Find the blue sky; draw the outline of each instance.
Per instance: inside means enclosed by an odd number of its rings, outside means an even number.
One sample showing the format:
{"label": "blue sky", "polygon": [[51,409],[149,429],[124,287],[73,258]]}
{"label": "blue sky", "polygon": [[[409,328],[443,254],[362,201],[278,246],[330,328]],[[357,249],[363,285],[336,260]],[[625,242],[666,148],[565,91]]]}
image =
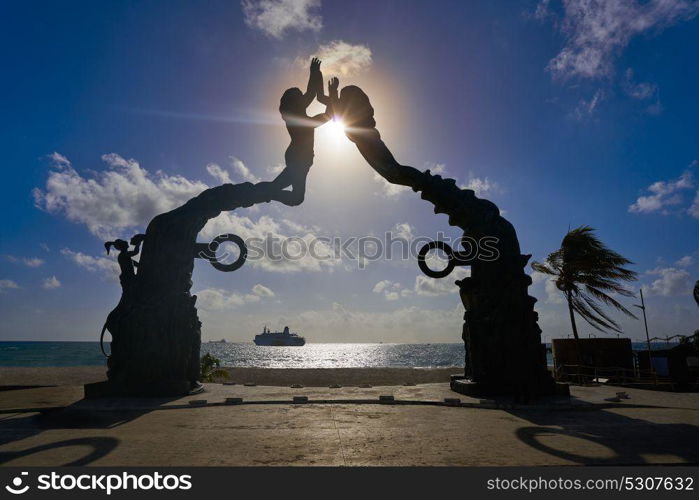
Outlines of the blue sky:
{"label": "blue sky", "polygon": [[[142,231],[151,217],[220,182],[271,179],[277,172],[289,139],[277,111],[279,95],[289,86],[305,86],[305,61],[319,53],[326,76],[362,86],[372,99],[380,133],[401,163],[440,170],[497,204],[517,229],[523,251],[539,260],[556,248],[568,228],[588,223],[605,242],[633,261],[646,292],[651,336],[692,332],[699,324],[699,311],[688,292],[699,276],[698,79],[699,3],[682,0],[609,2],[467,2],[268,0],[198,2],[5,2],[0,9],[0,44],[6,77],[0,81],[1,147],[4,163],[0,252],[0,340],[93,340],[120,294],[112,258],[104,255],[103,240]],[[289,262],[256,261],[231,274],[219,273],[203,262],[196,263],[193,291],[198,294],[204,339],[247,341],[264,326],[290,326],[313,341],[460,342],[462,309],[451,277],[437,282],[421,276],[414,260],[383,259],[360,265],[348,258],[319,261],[307,258]],[[266,204],[224,215],[205,228],[201,242],[221,232],[303,238],[402,235],[408,238],[458,234],[413,192],[396,190],[377,179],[350,143],[325,128],[316,133],[316,160],[309,176],[306,200],[300,208]],[[539,276],[533,276],[544,339],[570,334],[562,298]],[[642,322],[620,318],[626,336],[643,338]]]}

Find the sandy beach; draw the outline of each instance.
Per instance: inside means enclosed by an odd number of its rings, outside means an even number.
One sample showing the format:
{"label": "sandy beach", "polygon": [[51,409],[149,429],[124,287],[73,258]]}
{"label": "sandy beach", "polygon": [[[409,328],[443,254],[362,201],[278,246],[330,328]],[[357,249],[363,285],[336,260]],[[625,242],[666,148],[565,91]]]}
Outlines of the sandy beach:
{"label": "sandy beach", "polygon": [[[437,368],[312,368],[294,369],[225,367],[230,376],[225,381],[241,384],[248,383],[269,386],[286,386],[297,384],[309,387],[326,387],[330,385],[355,386],[366,384],[386,386],[394,385],[448,382],[451,374],[461,373],[464,369],[459,367]],[[42,386],[79,385],[106,379],[106,366],[78,366],[76,367],[0,367],[0,386]]]}

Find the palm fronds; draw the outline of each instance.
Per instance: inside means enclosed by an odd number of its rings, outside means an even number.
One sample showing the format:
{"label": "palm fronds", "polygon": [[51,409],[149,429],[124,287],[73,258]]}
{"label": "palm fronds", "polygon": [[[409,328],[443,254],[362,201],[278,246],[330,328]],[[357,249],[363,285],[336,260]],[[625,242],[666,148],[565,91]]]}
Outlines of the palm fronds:
{"label": "palm fronds", "polygon": [[630,317],[637,317],[615,298],[615,295],[631,298],[635,294],[624,285],[637,279],[637,273],[625,267],[632,262],[604,245],[594,234],[594,229],[589,226],[582,226],[568,232],[564,238],[560,248],[548,255],[544,263],[533,262],[532,267],[535,271],[554,277],[556,286],[566,297],[571,313],[571,318],[574,334],[577,339],[577,332],[572,311],[580,315],[586,322],[599,331],[612,330],[617,332],[621,331],[616,321],[603,309],[606,305]]}

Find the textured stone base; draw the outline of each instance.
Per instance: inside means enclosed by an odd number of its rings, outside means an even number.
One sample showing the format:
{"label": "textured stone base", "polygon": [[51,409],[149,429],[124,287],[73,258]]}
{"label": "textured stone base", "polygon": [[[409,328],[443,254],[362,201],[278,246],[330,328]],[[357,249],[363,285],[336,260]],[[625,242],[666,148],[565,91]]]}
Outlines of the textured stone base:
{"label": "textured stone base", "polygon": [[495,396],[504,395],[511,391],[506,388],[499,388],[480,383],[475,382],[462,376],[458,377],[452,376],[450,386],[452,390],[460,394],[472,397]]}
{"label": "textured stone base", "polygon": [[[512,395],[512,388],[491,385],[475,382],[461,375],[451,375],[450,389],[460,394],[473,397],[496,396],[501,396]],[[560,396],[569,397],[570,393],[568,384],[552,383],[540,388],[539,396]]]}
{"label": "textured stone base", "polygon": [[194,387],[190,381],[169,381],[157,383],[146,383],[131,387],[119,386],[109,381],[84,384],[84,398],[88,399],[108,397],[158,397],[181,396],[197,394],[204,391],[204,385],[197,383]]}

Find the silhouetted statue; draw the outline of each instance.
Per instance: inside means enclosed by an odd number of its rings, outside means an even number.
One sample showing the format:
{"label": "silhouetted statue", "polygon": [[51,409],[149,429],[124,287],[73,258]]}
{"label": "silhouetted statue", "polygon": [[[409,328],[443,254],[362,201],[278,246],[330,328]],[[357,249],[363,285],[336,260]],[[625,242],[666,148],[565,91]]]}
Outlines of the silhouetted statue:
{"label": "silhouetted statue", "polygon": [[122,294],[119,302],[113,311],[110,312],[100,334],[100,347],[104,355],[107,356],[103,343],[105,330],[110,330],[110,325],[113,327],[117,318],[122,314],[129,309],[129,303],[134,301],[134,288],[136,284],[136,273],[135,269],[139,263],[132,259],[139,254],[141,245],[145,236],[144,234],[137,234],[131,238],[130,242],[134,246],[134,250],[129,250],[129,243],[120,239],[103,243],[108,255],[112,246],[119,251],[117,260],[120,270],[119,278],[122,289]]}
{"label": "silhouetted statue", "polygon": [[[100,345],[106,329],[112,334],[111,354],[108,358],[108,382],[85,385],[86,398],[109,395],[179,395],[199,390],[201,325],[195,305],[196,297],[190,294],[194,258],[208,259],[217,270],[234,271],[245,262],[247,250],[242,239],[233,234],[219,235],[210,244],[196,243],[196,237],[208,220],[223,212],[275,199],[289,205],[299,205],[304,199],[306,177],[313,162],[314,128],[332,119],[330,110],[311,118],[306,115],[306,109],[316,96],[328,108],[338,100],[336,79],[327,97],[323,93],[323,81],[319,59],[313,58],[306,94],[295,88],[287,90],[282,97],[279,108],[291,137],[291,143],[285,154],[286,168],[273,182],[227,184],[206,190],[180,207],[155,217],[149,224],[145,234],[134,237],[131,242],[135,247],[132,252],[124,239],[105,243],[107,253],[113,245],[120,251],[118,259],[121,272],[122,296],[116,308],[109,314],[101,335]],[[219,245],[227,241],[237,244],[240,249],[240,257],[230,265],[217,261],[215,253]],[[140,259],[137,264],[132,258],[139,253],[141,242],[143,246]],[[287,186],[292,186],[292,191],[284,191]]]}
{"label": "silhouetted statue", "polygon": [[[285,153],[285,169],[272,181],[273,187],[277,191],[274,195],[273,199],[290,206],[300,205],[304,201],[306,180],[314,159],[314,138],[315,128],[329,121],[332,117],[330,102],[330,97],[323,94],[323,78],[320,68],[321,61],[314,57],[311,62],[309,79],[306,93],[295,87],[285,91],[281,98],[279,110],[286,125],[291,141]],[[316,96],[321,103],[326,104],[326,111],[312,117],[307,116],[306,110]],[[293,187],[290,192],[283,189],[289,186]]]}
{"label": "silhouetted statue", "polygon": [[119,254],[117,260],[120,270],[120,281],[123,289],[134,283],[136,275],[135,268],[139,264],[132,258],[137,256],[140,251],[140,247],[145,236],[141,234],[133,236],[130,243],[135,246],[133,250],[129,250],[129,243],[123,240],[119,239],[107,242],[104,245],[108,255],[112,246],[118,250]]}
{"label": "silhouetted statue", "polygon": [[122,272],[122,284],[126,283],[120,302],[109,315],[105,327],[112,335],[107,382],[85,385],[86,398],[110,395],[161,396],[186,394],[198,390],[201,326],[195,305],[197,298],[190,293],[194,259],[198,257],[211,261],[219,270],[235,270],[242,262],[226,266],[217,262],[214,253],[219,242],[240,240],[241,254],[243,262],[245,249],[241,239],[231,235],[221,235],[208,245],[197,243],[195,239],[208,220],[217,216],[222,212],[250,206],[271,199],[270,183],[227,184],[208,189],[178,208],[155,217],[149,224],[145,234],[132,241],[138,245],[143,242],[138,270],[134,277],[133,258],[135,250],[129,253],[127,244],[118,240],[107,245],[120,249],[119,261]]}
{"label": "silhouetted statue", "polygon": [[[435,205],[435,212],[449,214],[449,224],[461,227],[465,236],[478,240],[486,236],[497,238],[498,260],[471,260],[471,277],[456,282],[465,308],[463,335],[466,348],[465,380],[453,380],[453,389],[470,394],[513,393],[521,400],[555,392],[556,386],[547,370],[534,304],[536,300],[526,292],[531,280],[523,270],[530,256],[521,254],[515,230],[492,202],[475,197],[474,191],[457,187],[455,181],[399,164],[381,139],[373,117],[374,111],[367,96],[358,86],[347,86],[337,96],[338,80],[330,80],[328,96],[324,96],[320,61],[314,58],[306,94],[297,89],[286,90],[279,106],[292,139],[285,156],[287,168],[272,182],[228,184],[208,189],[174,210],[157,216],[149,223],[145,234],[132,237],[133,251],[123,239],[105,243],[107,251],[113,246],[118,249],[123,291],[119,305],[109,314],[105,327],[112,335],[107,382],[85,385],[86,397],[109,395],[179,395],[199,390],[201,326],[195,305],[197,297],[190,294],[194,258],[208,259],[218,270],[233,271],[244,263],[247,251],[244,242],[237,235],[219,235],[210,244],[196,243],[196,237],[208,220],[224,212],[274,199],[295,206],[303,201],[306,177],[313,162],[314,128],[330,119],[333,110],[343,118],[347,135],[370,165],[389,182],[409,186]],[[231,241],[240,247],[240,257],[232,264],[219,263],[215,254],[220,242]],[[327,105],[326,113],[313,117],[306,116],[305,110],[315,96]],[[133,258],[138,252],[143,242],[137,273]],[[291,184],[292,191],[283,190]]]}
{"label": "silhouetted statue", "polygon": [[449,224],[460,227],[466,236],[479,240],[483,237],[496,237],[499,257],[491,261],[475,259],[471,262],[471,276],[456,282],[465,309],[463,332],[466,352],[465,375],[452,381],[452,388],[465,394],[478,395],[513,394],[520,401],[527,401],[539,395],[555,394],[557,387],[547,369],[545,350],[541,343],[538,315],[534,310],[536,299],[528,295],[527,290],[532,280],[523,270],[531,255],[522,255],[514,228],[500,213],[496,205],[489,201],[477,197],[473,190],[459,188],[453,179],[448,179],[399,164],[382,140],[375,126],[374,111],[367,96],[358,86],[343,87],[336,109],[346,127],[346,135],[357,147],[370,166],[390,183],[408,186],[421,193],[422,198],[434,204],[434,212],[449,215]]}

